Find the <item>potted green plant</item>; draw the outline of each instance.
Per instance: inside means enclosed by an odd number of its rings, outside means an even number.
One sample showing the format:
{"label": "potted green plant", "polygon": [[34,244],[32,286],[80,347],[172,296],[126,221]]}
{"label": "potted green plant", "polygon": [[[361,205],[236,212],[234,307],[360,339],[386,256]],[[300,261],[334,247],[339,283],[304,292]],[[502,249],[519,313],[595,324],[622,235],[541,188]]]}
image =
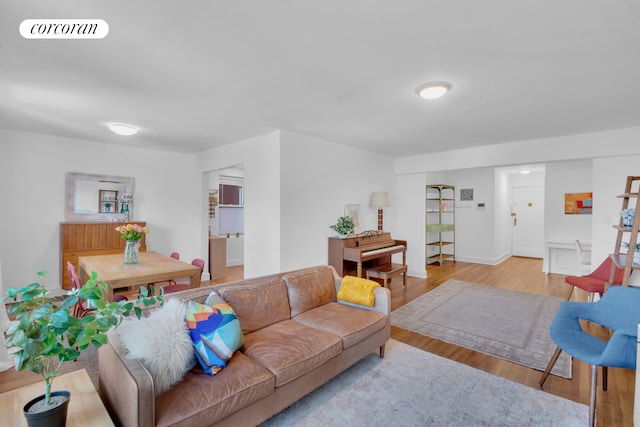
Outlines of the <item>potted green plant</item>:
{"label": "potted green plant", "polygon": [[353,234],[354,230],[354,222],[352,218],[348,216],[342,216],[338,218],[337,223],[329,227],[337,232],[341,237],[344,237]]}
{"label": "potted green plant", "polygon": [[[25,416],[30,426],[44,425],[51,426],[65,424],[67,407],[70,396],[68,392],[50,392],[54,379],[59,376],[62,363],[75,360],[86,349],[91,345],[99,347],[107,343],[106,333],[125,317],[133,313],[140,319],[143,307],[163,302],[163,295],[156,297],[144,287],[140,287],[140,298],[134,302],[128,301],[108,302],[103,299],[108,285],[97,279],[97,274],[92,272],[88,281],[81,289],[74,289],[64,298],[51,297],[44,285],[43,276],[48,272],[39,272],[40,281],[21,288],[9,288],[6,295],[0,299],[0,303],[10,300],[7,310],[10,315],[14,316],[17,322],[7,330],[6,347],[16,347],[14,366],[17,371],[28,370],[43,377],[45,384],[45,394],[29,402],[24,408]],[[92,309],[82,316],[74,317],[73,310],[76,303]],[[55,421],[47,419],[50,415],[59,420]]]}

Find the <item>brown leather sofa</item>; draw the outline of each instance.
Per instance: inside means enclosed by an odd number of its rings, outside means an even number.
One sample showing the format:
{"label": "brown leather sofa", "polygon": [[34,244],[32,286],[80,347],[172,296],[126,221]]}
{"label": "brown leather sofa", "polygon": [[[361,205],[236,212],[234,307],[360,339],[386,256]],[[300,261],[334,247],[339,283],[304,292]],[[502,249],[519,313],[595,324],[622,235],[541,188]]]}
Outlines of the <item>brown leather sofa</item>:
{"label": "brown leather sofa", "polygon": [[[318,266],[305,269],[213,286],[236,313],[243,330],[245,344],[231,359],[226,367],[213,377],[203,373],[200,367],[193,368],[179,383],[155,398],[153,382],[149,373],[139,361],[126,358],[124,348],[112,331],[108,344],[99,349],[99,393],[116,424],[124,426],[256,426],[331,379],[370,353],[379,349],[380,357],[384,357],[384,346],[390,336],[390,291],[382,287],[375,288],[375,304],[371,308],[336,301],[336,296],[342,280],[331,266]],[[167,298],[191,299],[203,303],[211,289],[204,287],[171,294]]]}

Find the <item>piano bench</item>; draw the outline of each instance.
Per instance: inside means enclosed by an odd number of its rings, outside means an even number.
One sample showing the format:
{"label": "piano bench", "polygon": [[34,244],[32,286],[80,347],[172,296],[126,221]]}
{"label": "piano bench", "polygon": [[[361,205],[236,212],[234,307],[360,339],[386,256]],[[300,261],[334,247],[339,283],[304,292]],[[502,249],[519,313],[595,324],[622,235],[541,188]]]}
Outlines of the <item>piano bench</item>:
{"label": "piano bench", "polygon": [[387,287],[387,283],[391,280],[392,276],[400,274],[404,275],[403,276],[403,287],[407,288],[406,287],[407,273],[407,265],[391,263],[377,266],[366,271],[366,278],[369,279],[373,278],[382,279],[384,287]]}

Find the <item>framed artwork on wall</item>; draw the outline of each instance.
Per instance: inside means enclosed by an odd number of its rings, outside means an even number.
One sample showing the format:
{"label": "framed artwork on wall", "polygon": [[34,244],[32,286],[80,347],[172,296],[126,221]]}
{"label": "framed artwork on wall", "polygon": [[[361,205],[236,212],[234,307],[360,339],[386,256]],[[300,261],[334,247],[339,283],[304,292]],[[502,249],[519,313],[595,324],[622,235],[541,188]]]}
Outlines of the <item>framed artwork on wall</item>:
{"label": "framed artwork on wall", "polygon": [[565,193],[565,204],[564,202],[565,210],[564,214],[592,214],[593,203],[592,196],[592,192],[585,192],[581,193]]}
{"label": "framed artwork on wall", "polygon": [[354,231],[356,234],[362,231],[361,227],[360,218],[360,204],[345,204],[345,210],[344,215],[352,218],[354,223]]}

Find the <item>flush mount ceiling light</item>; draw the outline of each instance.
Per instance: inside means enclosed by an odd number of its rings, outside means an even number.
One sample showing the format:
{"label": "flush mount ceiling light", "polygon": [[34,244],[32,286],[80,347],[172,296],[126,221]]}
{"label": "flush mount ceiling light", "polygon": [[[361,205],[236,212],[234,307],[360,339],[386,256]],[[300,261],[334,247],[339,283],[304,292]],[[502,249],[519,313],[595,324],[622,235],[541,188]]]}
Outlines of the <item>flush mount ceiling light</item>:
{"label": "flush mount ceiling light", "polygon": [[134,126],[128,124],[120,123],[111,123],[107,125],[111,131],[119,135],[129,136],[134,135],[138,133],[138,129]]}
{"label": "flush mount ceiling light", "polygon": [[435,99],[439,98],[443,96],[451,89],[452,85],[446,82],[431,82],[423,84],[416,89],[416,93],[420,96],[425,99]]}
{"label": "flush mount ceiling light", "polygon": [[522,174],[527,174],[531,173],[531,169],[527,168],[526,168],[519,170],[519,173]]}

